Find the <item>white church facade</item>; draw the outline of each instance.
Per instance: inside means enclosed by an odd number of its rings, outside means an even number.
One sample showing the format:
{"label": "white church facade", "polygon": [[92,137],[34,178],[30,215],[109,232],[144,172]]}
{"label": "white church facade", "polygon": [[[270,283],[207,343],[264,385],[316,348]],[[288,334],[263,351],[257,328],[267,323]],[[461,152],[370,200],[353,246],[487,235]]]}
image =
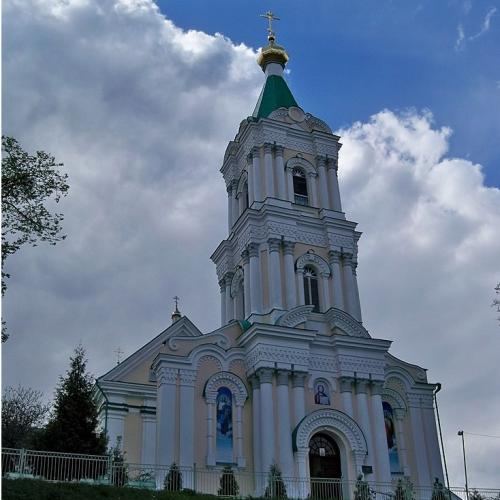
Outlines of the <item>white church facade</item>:
{"label": "white church facade", "polygon": [[205,334],[175,309],[172,325],[98,380],[100,418],[112,445],[120,441],[129,462],[201,468],[219,470],[228,463],[238,471],[265,473],[276,463],[285,478],[341,478],[353,482],[361,473],[370,482],[388,483],[404,476],[416,485],[430,487],[435,477],[444,480],[432,399],[436,385],[428,382],[425,369],[393,357],[389,352],[391,341],[371,336],[363,324],[356,275],[359,233],[343,212],[337,173],[341,143],[325,122],[301,110],[282,76],[288,57],[271,32],[268,45],[260,51],[259,62],[267,78],[253,115],[242,122],[234,140],[228,144],[221,170],[228,192],[228,235],[212,254],[220,284],[221,328]]}

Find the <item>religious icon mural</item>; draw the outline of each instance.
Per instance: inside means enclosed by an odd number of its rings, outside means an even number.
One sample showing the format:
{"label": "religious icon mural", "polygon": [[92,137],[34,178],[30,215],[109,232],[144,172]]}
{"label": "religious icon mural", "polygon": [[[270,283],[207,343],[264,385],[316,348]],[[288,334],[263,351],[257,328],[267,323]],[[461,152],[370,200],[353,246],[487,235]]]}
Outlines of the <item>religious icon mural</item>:
{"label": "religious icon mural", "polygon": [[225,387],[218,388],[218,391],[216,401],[216,423],[217,427],[216,432],[216,460],[220,463],[233,463],[233,434],[232,411],[232,395],[229,389]]}
{"label": "religious icon mural", "polygon": [[383,402],[383,409],[387,441],[389,456],[390,465],[390,469],[391,473],[400,473],[401,471],[399,460],[397,444],[393,410],[390,404],[386,402]]}
{"label": "religious icon mural", "polygon": [[329,388],[325,382],[321,381],[316,381],[314,385],[314,400],[315,404],[324,405],[330,405],[330,401]]}

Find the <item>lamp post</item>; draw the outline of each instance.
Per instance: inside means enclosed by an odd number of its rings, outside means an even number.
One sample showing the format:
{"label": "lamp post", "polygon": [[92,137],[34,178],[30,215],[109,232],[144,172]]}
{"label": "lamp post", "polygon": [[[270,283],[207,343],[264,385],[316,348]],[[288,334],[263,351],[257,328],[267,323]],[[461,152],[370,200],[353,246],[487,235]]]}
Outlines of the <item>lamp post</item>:
{"label": "lamp post", "polygon": [[463,430],[459,430],[461,431],[458,431],[458,435],[461,436],[462,440],[463,454],[464,464],[465,480],[465,484],[466,494],[467,500],[469,500],[468,484],[467,473],[466,460],[465,445],[464,438],[464,434]]}

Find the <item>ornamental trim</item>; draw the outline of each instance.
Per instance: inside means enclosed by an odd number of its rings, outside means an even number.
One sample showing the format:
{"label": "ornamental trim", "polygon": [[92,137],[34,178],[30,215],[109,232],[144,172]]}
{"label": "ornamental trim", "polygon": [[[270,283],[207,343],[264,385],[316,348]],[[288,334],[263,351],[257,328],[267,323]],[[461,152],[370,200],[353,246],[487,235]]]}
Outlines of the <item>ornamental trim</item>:
{"label": "ornamental trim", "polygon": [[305,266],[312,264],[314,267],[318,268],[322,276],[329,277],[331,274],[330,266],[323,258],[316,254],[312,253],[305,253],[298,258],[296,262],[296,271],[302,272]]}
{"label": "ornamental trim", "polygon": [[358,337],[371,338],[367,330],[356,320],[349,314],[342,310],[336,308],[332,308],[327,311],[325,315],[331,329],[338,328],[346,334],[350,336]]}
{"label": "ornamental trim", "polygon": [[293,432],[293,440],[294,450],[309,448],[309,442],[312,435],[319,430],[331,430],[340,434],[347,440],[351,451],[364,456],[367,454],[367,446],[366,439],[361,429],[355,421],[348,415],[338,410],[332,409],[322,409],[314,412],[306,416],[297,426]]}
{"label": "ornamental trim", "polygon": [[305,305],[303,306],[298,306],[289,311],[285,313],[277,319],[275,324],[280,326],[289,327],[293,328],[301,324],[306,322],[309,316],[312,312],[314,308],[314,305]]}
{"label": "ornamental trim", "polygon": [[245,385],[241,378],[234,374],[229,372],[220,372],[211,376],[206,382],[203,393],[207,403],[215,403],[218,389],[222,387],[227,387],[233,395],[238,406],[243,406],[248,397],[248,393]]}

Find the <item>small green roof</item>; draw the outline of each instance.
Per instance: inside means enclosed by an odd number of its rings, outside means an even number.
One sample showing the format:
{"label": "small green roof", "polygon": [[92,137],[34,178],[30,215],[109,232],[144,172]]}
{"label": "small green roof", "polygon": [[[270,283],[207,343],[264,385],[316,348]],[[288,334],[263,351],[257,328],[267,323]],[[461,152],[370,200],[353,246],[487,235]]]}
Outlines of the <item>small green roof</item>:
{"label": "small green roof", "polygon": [[298,107],[298,105],[293,96],[286,82],[283,77],[276,75],[269,75],[266,79],[265,83],[252,116],[256,118],[267,118],[273,111],[282,107],[289,108],[293,106]]}

